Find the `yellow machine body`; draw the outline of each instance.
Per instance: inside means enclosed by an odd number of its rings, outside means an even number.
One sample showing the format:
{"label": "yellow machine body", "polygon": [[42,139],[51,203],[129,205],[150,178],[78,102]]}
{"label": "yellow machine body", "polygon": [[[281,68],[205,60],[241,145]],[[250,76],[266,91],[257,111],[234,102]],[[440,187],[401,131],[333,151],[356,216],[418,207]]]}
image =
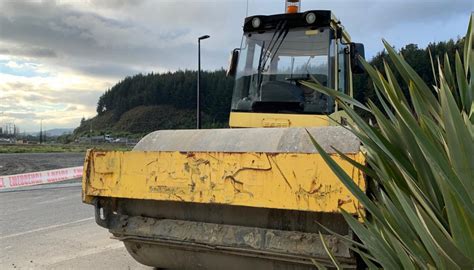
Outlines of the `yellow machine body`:
{"label": "yellow machine body", "polygon": [[338,111],[330,115],[295,114],[260,113],[238,112],[230,112],[229,125],[232,128],[273,128],[280,127],[278,128],[297,127],[310,127],[333,126],[337,126],[341,121],[347,120],[347,115],[342,111]]}
{"label": "yellow machine body", "polygon": [[246,269],[293,270],[314,269],[314,261],[331,268],[332,262],[327,249],[334,255],[344,268],[356,268],[357,260],[348,247],[335,236],[327,234],[326,228],[352,239],[352,232],[340,213],[344,211],[358,217],[364,214],[361,205],[327,165],[313,144],[313,138],[352,179],[362,191],[366,191],[366,179],[362,173],[337,153],[341,152],[362,165],[365,161],[357,137],[341,125],[348,123],[347,115],[338,108],[333,99],[301,84],[301,80],[313,79],[323,85],[352,96],[352,70],[356,47],[340,23],[331,12],[314,10],[303,13],[252,16],[245,19],[242,47],[233,51],[229,73],[236,77],[229,121],[230,129],[194,130],[162,130],[147,134],[130,152],[89,150],[85,158],[83,180],[83,202],[95,205],[96,222],[124,243],[131,256],[141,263],[162,269]]}
{"label": "yellow machine body", "polygon": [[[104,197],[214,204],[222,204],[238,206],[258,207],[320,212],[338,212],[342,209],[356,215],[360,210],[359,203],[334,174],[319,154],[285,153],[251,153],[193,152],[189,153],[177,152],[107,152],[92,150],[86,156],[84,184],[84,201],[91,203],[94,196]],[[335,155],[333,157],[361,188],[365,190],[365,182],[360,172],[341,158]],[[348,155],[355,160],[362,161],[363,156],[359,153]]]}
{"label": "yellow machine body", "polygon": [[[230,269],[241,269],[242,265],[258,269],[312,269],[312,259],[329,266],[330,261],[320,237],[321,224],[344,235],[351,235],[339,212],[343,210],[355,216],[364,215],[360,204],[335,175],[316,150],[311,140],[310,135],[322,146],[362,190],[366,189],[365,176],[356,168],[337,154],[334,149],[338,149],[357,162],[364,163],[359,141],[344,128],[330,126],[306,128],[244,128],[234,129],[157,131],[145,136],[131,152],[88,150],[85,160],[83,182],[83,201],[96,206],[96,223],[109,229],[117,239],[122,240],[132,256],[141,263],[152,266],[174,269],[193,269],[197,265],[203,265],[203,269],[219,269],[230,262]],[[352,268],[355,264],[349,249],[332,236],[325,234],[323,237],[338,259],[347,267]],[[174,256],[190,257],[189,261],[173,261]]]}

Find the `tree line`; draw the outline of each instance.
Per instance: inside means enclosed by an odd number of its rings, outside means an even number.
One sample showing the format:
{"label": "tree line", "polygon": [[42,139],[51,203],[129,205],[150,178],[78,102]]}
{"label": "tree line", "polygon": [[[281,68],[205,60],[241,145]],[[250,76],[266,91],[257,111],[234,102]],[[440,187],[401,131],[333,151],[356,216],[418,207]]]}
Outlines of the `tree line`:
{"label": "tree line", "polygon": [[[117,122],[124,113],[138,106],[156,106],[162,105],[171,106],[178,110],[190,110],[195,108],[196,104],[196,86],[197,71],[186,70],[166,73],[153,73],[146,75],[139,74],[132,77],[128,77],[123,80],[104,93],[99,99],[96,112],[100,115],[108,111],[112,111],[114,120]],[[223,69],[216,71],[203,71],[201,77],[201,98],[203,114],[211,116],[211,121],[222,123],[227,122],[232,94],[233,82],[232,78],[227,78]]]}
{"label": "tree line", "polygon": [[[444,65],[449,64],[453,71],[455,67],[453,62],[445,63],[445,54],[449,55],[449,59],[455,59],[454,56],[456,51],[461,52],[463,51],[464,39],[451,40],[452,40],[428,44],[427,48],[419,48],[419,46],[415,44],[409,44],[403,47],[399,50],[403,57],[420,76],[425,83],[431,86],[436,85],[435,78],[433,72],[431,58],[433,61],[434,66],[437,70],[438,62]],[[368,100],[372,100],[379,108],[381,105],[376,95],[373,84],[369,78],[368,74],[364,73],[365,74],[355,74],[353,77],[353,81],[354,97],[359,101],[365,104]],[[384,74],[384,61],[391,62],[385,50],[375,55],[369,62],[373,66],[375,66],[378,70]],[[406,98],[410,101],[409,89],[403,84],[401,87]],[[394,71],[394,74],[398,81],[402,81],[401,75]],[[360,111],[361,115],[366,112]]]}

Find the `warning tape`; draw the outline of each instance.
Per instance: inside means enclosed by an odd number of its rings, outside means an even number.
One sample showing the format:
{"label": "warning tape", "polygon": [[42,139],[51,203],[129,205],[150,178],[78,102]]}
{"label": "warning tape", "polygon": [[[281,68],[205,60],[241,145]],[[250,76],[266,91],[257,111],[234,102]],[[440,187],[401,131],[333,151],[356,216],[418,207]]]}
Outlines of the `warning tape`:
{"label": "warning tape", "polygon": [[52,170],[12,175],[0,176],[0,190],[4,189],[36,185],[49,183],[53,183],[82,177],[83,171],[83,166],[74,167]]}

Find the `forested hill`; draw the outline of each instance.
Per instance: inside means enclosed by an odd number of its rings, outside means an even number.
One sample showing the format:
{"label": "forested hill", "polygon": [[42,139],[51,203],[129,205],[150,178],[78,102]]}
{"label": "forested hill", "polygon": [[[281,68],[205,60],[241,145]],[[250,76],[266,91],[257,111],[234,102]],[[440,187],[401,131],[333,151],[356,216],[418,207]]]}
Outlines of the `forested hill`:
{"label": "forested hill", "polygon": [[[171,129],[194,128],[196,120],[195,106],[196,102],[196,79],[197,73],[193,71],[177,71],[159,74],[137,75],[125,78],[103,94],[98,101],[97,110],[98,115],[91,119],[81,121],[81,125],[75,131],[76,136],[90,133],[95,134],[113,133],[144,134],[160,129]],[[233,84],[232,78],[226,78],[224,69],[218,71],[202,73],[202,95],[203,127],[227,127]],[[462,40],[451,41],[430,44],[427,48],[421,48],[413,44],[407,45],[400,50],[404,57],[429,85],[434,85],[429,52],[433,55],[434,61],[438,55],[444,65],[443,55],[447,52],[452,60],[456,49],[462,51]],[[366,74],[354,75],[354,90],[356,98],[364,103],[369,99],[377,101],[373,86]],[[381,52],[369,62],[383,71],[383,60],[390,62],[385,53]],[[450,63],[453,69],[455,63]]]}
{"label": "forested hill", "polygon": [[[75,130],[75,134],[88,133],[91,129],[94,134],[107,132],[114,133],[123,131],[130,133],[145,133],[160,129],[187,128],[194,128],[196,121],[196,95],[197,71],[177,71],[159,74],[152,73],[145,75],[139,74],[132,77],[127,77],[105,92],[98,100],[97,111],[98,115],[92,119],[81,121],[81,126]],[[226,127],[229,115],[233,84],[233,79],[227,78],[224,69],[212,72],[206,71],[201,73],[201,105],[203,116],[203,127]]]}

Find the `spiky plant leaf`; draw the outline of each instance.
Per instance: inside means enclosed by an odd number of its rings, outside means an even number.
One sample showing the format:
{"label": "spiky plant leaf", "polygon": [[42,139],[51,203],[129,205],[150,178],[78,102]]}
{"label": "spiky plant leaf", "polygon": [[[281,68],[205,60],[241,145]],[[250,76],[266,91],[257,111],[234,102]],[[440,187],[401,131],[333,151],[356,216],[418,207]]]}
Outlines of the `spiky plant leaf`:
{"label": "spiky plant leaf", "polygon": [[[378,109],[373,101],[364,106],[347,95],[311,82],[303,84],[335,98],[351,119],[350,130],[359,138],[365,149],[366,166],[351,160],[341,152],[336,152],[356,168],[366,173],[377,188],[371,191],[372,197],[365,194],[326,152],[311,138],[319,152],[328,165],[365,208],[366,213],[370,214],[370,219],[363,218],[363,222],[343,211],[344,217],[359,239],[360,243],[343,236],[338,236],[349,245],[354,252],[358,253],[369,268],[406,269],[474,269],[474,83],[472,77],[474,71],[473,30],[474,16],[471,16],[462,57],[458,52],[454,60],[444,56],[442,66],[438,60],[437,70],[430,52],[430,57],[436,85],[428,86],[407,62],[384,40],[385,47],[393,65],[384,62],[384,75],[361,59],[375,87],[376,94],[382,107]],[[378,128],[368,124],[354,111],[353,105],[369,111],[377,122]],[[401,86],[402,82],[409,88],[410,99],[405,98]],[[395,72],[401,75],[403,82],[396,81]]]}

